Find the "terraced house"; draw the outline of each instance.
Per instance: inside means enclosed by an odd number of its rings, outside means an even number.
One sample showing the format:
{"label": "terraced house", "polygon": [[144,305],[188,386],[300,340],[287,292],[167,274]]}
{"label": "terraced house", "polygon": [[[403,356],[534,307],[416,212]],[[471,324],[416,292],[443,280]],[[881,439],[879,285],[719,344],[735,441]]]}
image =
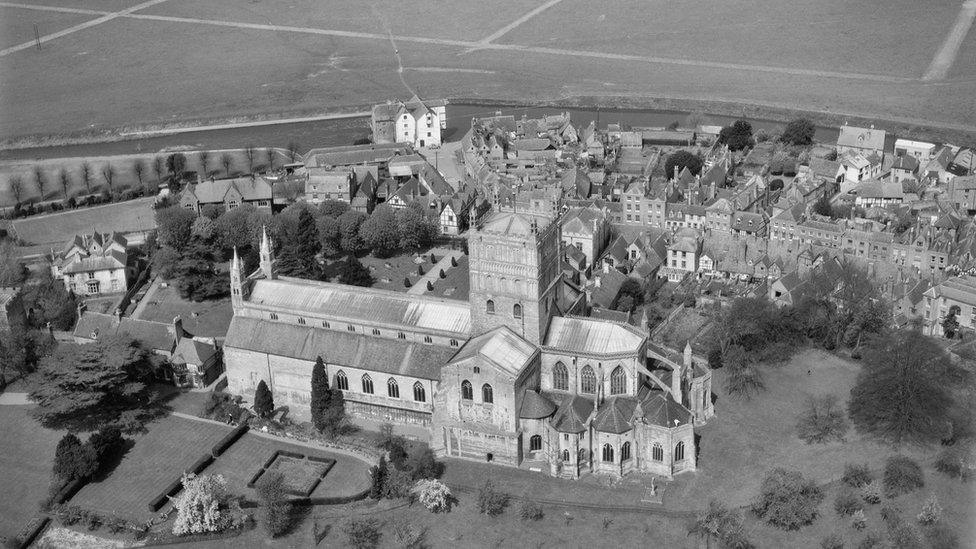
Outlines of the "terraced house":
{"label": "terraced house", "polygon": [[628,324],[570,315],[579,309],[579,292],[573,292],[559,270],[561,208],[507,210],[496,203],[496,210],[474,220],[468,235],[470,300],[464,301],[276,276],[271,242],[263,236],[258,270],[247,276],[236,253],[230,267],[234,316],[223,347],[230,392],[251,395],[262,379],[270,386],[277,404],[287,404],[296,416],[308,419],[312,367],[317,357],[323,358],[331,385],[344,391],[348,413],[364,419],[425,426],[436,454],[536,469],[571,479],[597,472],[619,476],[636,470],[667,476],[696,469],[695,426],[712,415],[710,371],[692,359],[690,347],[682,359],[649,350],[646,333]]}

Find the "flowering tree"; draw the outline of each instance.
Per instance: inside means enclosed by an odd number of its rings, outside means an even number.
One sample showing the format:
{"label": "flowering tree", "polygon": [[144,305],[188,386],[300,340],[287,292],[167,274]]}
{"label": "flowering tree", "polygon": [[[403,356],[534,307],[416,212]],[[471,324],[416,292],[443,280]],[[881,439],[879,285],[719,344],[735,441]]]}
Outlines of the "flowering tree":
{"label": "flowering tree", "polygon": [[199,476],[189,473],[182,477],[183,490],[174,500],[174,507],[177,513],[173,529],[173,534],[180,535],[221,531],[230,525],[230,515],[221,511],[226,505],[229,497],[226,487],[226,481],[222,475],[207,475]]}
{"label": "flowering tree", "polygon": [[448,510],[452,495],[450,490],[446,485],[435,479],[425,479],[417,482],[414,488],[419,500],[424,506],[428,510],[435,513]]}

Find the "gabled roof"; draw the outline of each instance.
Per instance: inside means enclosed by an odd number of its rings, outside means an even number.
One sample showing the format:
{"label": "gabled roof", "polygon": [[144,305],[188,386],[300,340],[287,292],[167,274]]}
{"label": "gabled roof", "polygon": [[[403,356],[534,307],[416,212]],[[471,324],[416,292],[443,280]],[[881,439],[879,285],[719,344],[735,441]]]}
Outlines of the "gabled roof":
{"label": "gabled roof", "polygon": [[137,319],[130,317],[118,317],[108,314],[85,311],[76,324],[72,335],[77,338],[93,340],[111,335],[126,334],[134,339],[145,349],[172,353],[176,339],[176,332],[173,324],[162,323]]}
{"label": "gabled roof", "polygon": [[692,414],[688,409],[671,398],[662,393],[656,393],[648,399],[640,403],[643,414],[642,418],[644,422],[651,424],[669,428],[673,428],[679,425],[692,423]]}
{"label": "gabled roof", "polygon": [[511,329],[506,326],[501,326],[468,341],[449,362],[453,364],[476,357],[491,363],[503,372],[513,377],[517,376],[532,359],[538,351],[536,347],[522,338]]}
{"label": "gabled roof", "polygon": [[884,130],[869,128],[863,128],[845,125],[840,127],[837,142],[837,146],[848,147],[852,147],[876,150],[884,150],[886,134]]}
{"label": "gabled roof", "polygon": [[619,434],[632,430],[632,421],[637,402],[635,398],[623,396],[615,396],[607,399],[602,403],[593,421],[593,428],[599,432]]}
{"label": "gabled roof", "polygon": [[590,196],[591,192],[592,184],[586,172],[577,167],[569,170],[560,178],[560,182],[562,189],[566,192],[574,192],[579,198],[586,198]]}
{"label": "gabled roof", "polygon": [[545,347],[572,353],[591,355],[639,354],[645,339],[645,335],[629,325],[603,320],[574,317],[553,317],[545,341]]}
{"label": "gabled roof", "polygon": [[185,192],[191,193],[200,203],[207,204],[223,202],[228,194],[239,194],[244,201],[267,200],[272,200],[272,184],[262,176],[247,177],[213,180],[205,180],[196,184],[189,185]]}
{"label": "gabled roof", "polygon": [[548,224],[549,220],[546,216],[532,214],[524,212],[495,212],[486,220],[481,228],[481,231],[523,236],[529,235],[532,231],[534,222],[540,228],[544,227]]}
{"label": "gabled roof", "polygon": [[571,395],[564,395],[559,403],[556,413],[551,420],[551,424],[556,431],[566,433],[583,433],[586,429],[586,424],[593,410],[593,401],[581,396]]}
{"label": "gabled roof", "polygon": [[171,363],[178,364],[203,365],[213,357],[216,353],[214,346],[188,337],[182,337],[176,347],[170,360]]}
{"label": "gabled roof", "polygon": [[547,418],[553,415],[557,408],[549,399],[535,391],[531,390],[524,390],[521,407],[519,413],[520,419],[540,419]]}

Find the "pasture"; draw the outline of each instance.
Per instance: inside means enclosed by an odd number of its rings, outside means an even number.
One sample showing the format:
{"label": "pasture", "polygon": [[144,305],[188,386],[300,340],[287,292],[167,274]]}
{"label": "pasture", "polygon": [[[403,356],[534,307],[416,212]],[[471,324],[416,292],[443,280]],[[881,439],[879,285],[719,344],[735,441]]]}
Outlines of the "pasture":
{"label": "pasture", "polygon": [[0,405],[0,432],[4,433],[4,440],[0,457],[0,484],[3,488],[3,495],[0,499],[0,537],[16,535],[25,524],[37,513],[39,504],[48,492],[55,448],[63,432],[40,428],[37,422],[29,415],[31,408],[27,406]]}
{"label": "pasture", "polygon": [[44,244],[59,249],[65,245],[69,239],[78,234],[90,233],[94,230],[102,232],[141,232],[155,228],[154,212],[151,207],[154,198],[144,198],[44,215],[37,215],[12,221],[12,226],[18,237],[32,244]]}
{"label": "pasture", "polygon": [[922,4],[896,0],[883,6],[834,0],[707,0],[677,3],[654,0],[613,0],[596,4],[575,0],[504,0],[496,2],[418,0],[407,9],[392,0],[377,0],[368,4],[330,1],[163,0],[152,2],[42,0],[43,11],[37,4],[3,8],[9,36],[31,36],[34,22],[51,20],[49,33],[70,26],[80,18],[105,20],[44,42],[41,49],[0,50],[0,92],[6,114],[0,140],[27,136],[110,132],[111,128],[161,126],[178,123],[311,114],[411,95],[530,102],[580,97],[609,102],[660,97],[720,101],[890,119],[907,126],[929,122],[976,134],[972,56],[976,43],[971,29],[946,75],[922,80],[962,11],[960,0],[939,0]]}

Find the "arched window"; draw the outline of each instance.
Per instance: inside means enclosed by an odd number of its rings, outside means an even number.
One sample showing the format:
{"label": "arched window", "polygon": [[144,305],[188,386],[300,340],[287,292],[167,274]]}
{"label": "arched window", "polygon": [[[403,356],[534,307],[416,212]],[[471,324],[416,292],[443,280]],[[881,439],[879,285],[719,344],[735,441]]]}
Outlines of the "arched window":
{"label": "arched window", "polygon": [[348,381],[346,375],[343,371],[339,371],[336,375],[336,386],[341,390],[349,390]]}
{"label": "arched window", "polygon": [[298,317],[298,323],[301,325],[306,325],[306,320],[302,317]]}
{"label": "arched window", "polygon": [[467,380],[464,380],[461,385],[461,398],[464,400],[473,400],[473,391],[471,383]]}
{"label": "arched window", "polygon": [[424,342],[428,344],[431,344],[432,342],[432,338],[429,336],[425,336],[424,338]]}
{"label": "arched window", "polygon": [[589,393],[591,394],[596,392],[596,376],[591,366],[587,365],[582,370],[580,376],[580,392],[585,393]]}
{"label": "arched window", "polygon": [[577,463],[582,464],[586,462],[586,458],[587,454],[585,449],[580,449],[578,453],[577,459]]}
{"label": "arched window", "polygon": [[379,336],[381,333],[379,329],[374,328],[373,330],[372,328],[372,335],[377,336]]}
{"label": "arched window", "polygon": [[388,391],[388,396],[394,398],[399,398],[399,389],[397,381],[393,378],[389,378],[387,383]]}
{"label": "arched window", "polygon": [[569,450],[565,448],[562,452],[562,461],[566,462],[570,462],[570,457]]}
{"label": "arched window", "polygon": [[631,457],[631,445],[629,441],[623,444],[621,448],[621,462],[629,460]]}
{"label": "arched window", "polygon": [[397,334],[398,339],[402,339],[400,340],[406,339],[405,334],[402,332],[398,332],[398,336]]}
{"label": "arched window", "polygon": [[521,319],[522,317],[522,306],[519,304],[515,304],[513,307],[513,317],[517,319]]}
{"label": "arched window", "polygon": [[561,362],[557,362],[554,366],[552,375],[553,379],[553,388],[559,390],[569,390],[568,377],[568,371],[565,365]]}
{"label": "arched window", "polygon": [[542,437],[539,435],[534,435],[530,437],[530,446],[529,451],[531,452],[540,451],[542,448]]}
{"label": "arched window", "polygon": [[611,374],[611,394],[613,395],[626,393],[627,389],[627,381],[626,374],[622,366],[617,366]]}
{"label": "arched window", "polygon": [[372,380],[368,374],[364,374],[361,379],[362,387],[362,391],[367,394],[373,394],[374,390]]}
{"label": "arched window", "polygon": [[494,314],[495,312],[495,306],[494,301],[489,299],[486,303],[486,313],[489,314]]}
{"label": "arched window", "polygon": [[418,381],[414,384],[413,388],[414,400],[418,402],[425,402],[426,398],[425,389],[422,383]]}
{"label": "arched window", "polygon": [[493,390],[490,384],[484,384],[482,388],[483,402],[486,403],[493,403]]}
{"label": "arched window", "polygon": [[454,347],[458,347],[459,344],[457,340],[455,339],[451,339],[449,343],[450,343],[450,346]]}
{"label": "arched window", "polygon": [[602,451],[602,460],[605,462],[614,463],[614,449],[612,445],[608,444],[604,444]]}
{"label": "arched window", "polygon": [[663,448],[661,444],[655,441],[652,448],[652,458],[654,461],[663,462]]}
{"label": "arched window", "polygon": [[675,446],[674,455],[674,461],[679,461],[684,459],[685,447],[683,441],[679,441]]}

